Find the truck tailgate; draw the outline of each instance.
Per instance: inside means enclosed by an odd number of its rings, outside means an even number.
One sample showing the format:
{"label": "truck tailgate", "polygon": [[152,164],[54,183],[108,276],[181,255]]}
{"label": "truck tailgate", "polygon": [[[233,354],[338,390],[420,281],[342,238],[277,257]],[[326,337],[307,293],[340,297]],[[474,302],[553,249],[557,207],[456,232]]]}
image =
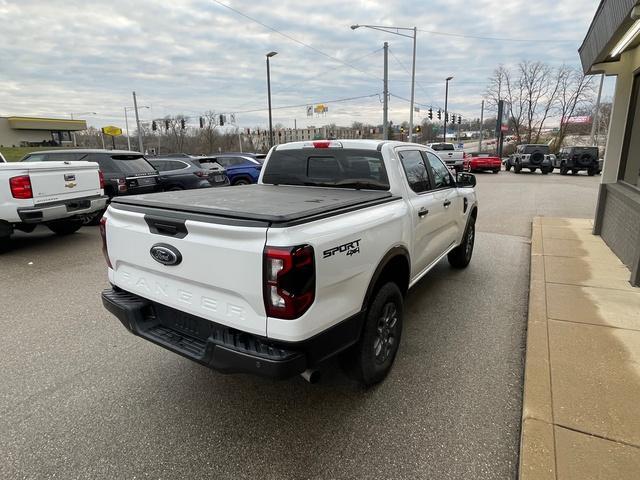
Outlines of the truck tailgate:
{"label": "truck tailgate", "polygon": [[40,163],[23,164],[28,170],[31,181],[34,203],[37,204],[68,200],[101,194],[98,167],[96,163],[86,162],[44,162]]}
{"label": "truck tailgate", "polygon": [[[172,217],[170,213],[145,213],[123,210],[114,205],[107,212],[106,232],[108,249],[113,268],[109,272],[110,281],[118,287],[151,300],[227,326],[266,337],[266,316],[263,301],[262,268],[267,226],[244,226],[195,220],[182,220]],[[167,265],[153,257],[151,252],[154,247],[167,248],[179,253],[180,261],[173,265]]]}

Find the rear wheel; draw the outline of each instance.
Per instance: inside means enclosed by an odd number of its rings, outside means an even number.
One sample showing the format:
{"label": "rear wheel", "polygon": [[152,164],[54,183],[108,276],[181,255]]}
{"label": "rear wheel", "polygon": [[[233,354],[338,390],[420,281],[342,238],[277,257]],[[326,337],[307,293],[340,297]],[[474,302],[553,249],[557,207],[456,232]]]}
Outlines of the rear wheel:
{"label": "rear wheel", "polygon": [[452,267],[460,269],[467,267],[470,262],[472,257],[475,239],[475,218],[471,217],[468,224],[462,241],[460,245],[451,251],[448,255],[448,261]]}
{"label": "rear wheel", "polygon": [[546,175],[550,173],[551,169],[550,167],[542,167],[541,169],[541,173],[544,175]]}
{"label": "rear wheel", "polygon": [[510,171],[511,170],[511,166],[508,162],[506,165],[505,163],[505,169],[506,171]]}
{"label": "rear wheel", "polygon": [[242,177],[243,178],[236,179],[233,183],[233,185],[247,185],[251,184],[251,181],[249,179]]}
{"label": "rear wheel", "polygon": [[58,235],[68,235],[74,233],[78,230],[83,226],[83,219],[68,219],[66,220],[62,220],[54,221],[47,223],[47,227],[53,232]]}
{"label": "rear wheel", "polygon": [[11,242],[10,237],[11,236],[0,236],[0,253],[3,253],[9,250]]}
{"label": "rear wheel", "polygon": [[577,175],[579,172],[580,171],[576,169],[572,169],[571,171],[572,175]]}
{"label": "rear wheel", "polygon": [[597,169],[593,168],[589,168],[587,172],[588,174],[588,176],[593,176],[597,173]]}
{"label": "rear wheel", "polygon": [[567,175],[568,173],[568,168],[567,168],[565,163],[563,161],[560,167],[560,174],[563,175]]}
{"label": "rear wheel", "polygon": [[390,282],[383,285],[377,292],[368,305],[363,331],[358,342],[346,355],[346,368],[352,376],[365,385],[369,386],[380,382],[387,376],[393,365],[398,349],[402,331],[403,309],[403,297],[399,287],[394,283]]}
{"label": "rear wheel", "polygon": [[514,173],[519,174],[521,172],[521,168],[520,164],[516,163],[514,166]]}

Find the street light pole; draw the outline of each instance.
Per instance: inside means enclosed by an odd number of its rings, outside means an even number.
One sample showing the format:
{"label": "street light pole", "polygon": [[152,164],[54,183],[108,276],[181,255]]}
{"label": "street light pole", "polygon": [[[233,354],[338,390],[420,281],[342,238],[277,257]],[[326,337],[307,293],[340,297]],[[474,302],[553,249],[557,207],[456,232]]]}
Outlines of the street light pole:
{"label": "street light pole", "polygon": [[131,146],[129,130],[128,124],[127,107],[124,107],[125,121],[126,130],[127,138],[127,144],[129,152],[131,150]]}
{"label": "street light pole", "polygon": [[411,101],[410,105],[411,111],[410,110],[409,129],[409,138],[411,142],[413,139],[413,127],[414,105],[415,79],[416,55],[417,33],[417,27],[413,27],[413,51],[412,72],[411,95],[410,99]]}
{"label": "street light pole", "polygon": [[136,95],[135,91],[133,91],[133,98],[136,121],[136,123],[138,132],[139,152],[144,154],[143,140],[142,133],[140,126],[139,115],[138,111]]}
{"label": "street light pole", "polygon": [[383,102],[383,140],[389,140],[388,114],[388,50],[388,43],[384,42],[384,67],[383,90],[384,99]]}
{"label": "street light pole", "polygon": [[453,77],[451,76],[446,78],[445,100],[444,120],[444,124],[443,143],[446,143],[446,137],[448,118],[448,85],[449,81],[453,79]]}
{"label": "street light pole", "polygon": [[268,104],[269,126],[269,144],[270,148],[273,147],[274,141],[273,129],[272,122],[272,110],[271,99],[270,76],[270,58],[278,54],[276,53],[278,52],[272,51],[266,54],[267,81],[268,93]]}
{"label": "street light pole", "polygon": [[[413,121],[415,93],[415,76],[416,58],[417,36],[417,27],[410,28],[408,27],[398,27],[374,25],[365,25],[355,24],[350,27],[353,31],[361,27],[367,28],[409,38],[413,39],[413,56],[412,67],[411,94],[410,105],[409,128],[409,138],[412,138],[413,132]],[[410,31],[412,34],[401,33],[400,31]]]}

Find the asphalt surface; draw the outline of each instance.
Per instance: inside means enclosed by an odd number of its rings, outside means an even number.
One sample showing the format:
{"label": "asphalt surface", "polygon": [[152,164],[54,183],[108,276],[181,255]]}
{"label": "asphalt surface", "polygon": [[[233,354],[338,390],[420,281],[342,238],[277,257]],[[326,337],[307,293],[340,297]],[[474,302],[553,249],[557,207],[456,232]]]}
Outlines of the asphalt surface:
{"label": "asphalt surface", "polygon": [[300,378],[275,382],[244,375],[224,376],[133,336],[102,308],[98,293],[108,285],[97,228],[86,228],[67,238],[56,237],[44,230],[16,237],[14,250],[0,257],[0,363],[2,370],[0,389],[0,478],[134,478],[297,479],[310,478],[505,479],[517,477],[528,288],[531,217],[535,215],[593,217],[599,177],[501,173],[477,175],[480,206],[476,247],[471,265],[465,271],[453,271],[444,260],[408,294],[401,350],[389,378],[379,386],[365,391],[344,376],[334,363],[325,370],[320,384],[310,385]]}

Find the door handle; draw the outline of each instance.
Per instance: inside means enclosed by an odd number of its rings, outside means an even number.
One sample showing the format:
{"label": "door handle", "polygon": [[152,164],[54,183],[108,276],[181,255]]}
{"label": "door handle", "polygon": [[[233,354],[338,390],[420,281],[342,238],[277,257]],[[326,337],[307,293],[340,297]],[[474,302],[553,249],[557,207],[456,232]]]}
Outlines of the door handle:
{"label": "door handle", "polygon": [[447,200],[444,201],[443,206],[446,208],[450,206],[451,205],[451,201],[447,199]]}
{"label": "door handle", "polygon": [[429,212],[429,210],[423,207],[418,212],[418,216],[421,218],[425,217]]}

